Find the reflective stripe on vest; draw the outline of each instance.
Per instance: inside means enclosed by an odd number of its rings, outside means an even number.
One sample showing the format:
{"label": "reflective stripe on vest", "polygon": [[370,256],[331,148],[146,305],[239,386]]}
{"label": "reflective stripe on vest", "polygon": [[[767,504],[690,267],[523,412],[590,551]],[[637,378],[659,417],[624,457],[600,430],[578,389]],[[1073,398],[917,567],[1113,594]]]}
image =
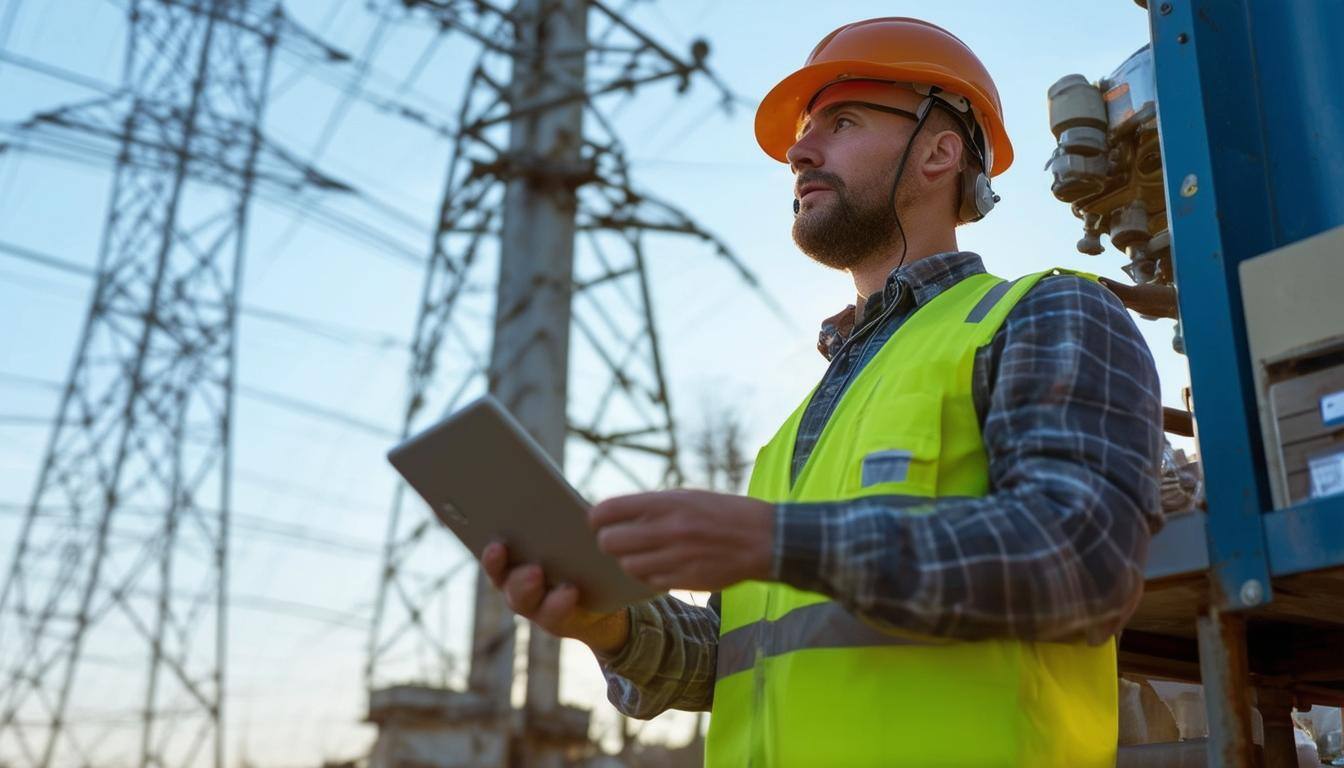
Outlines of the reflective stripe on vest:
{"label": "reflective stripe on vest", "polygon": [[[1114,764],[1117,708],[1114,644],[1025,643],[1008,640],[963,642],[896,634],[879,629],[824,596],[773,583],[745,582],[723,591],[716,687],[705,759],[710,766],[1098,766]],[[930,512],[929,497],[980,497],[989,492],[988,466],[971,391],[975,352],[991,340],[1013,306],[1034,284],[1054,270],[1007,282],[986,274],[967,277],[918,309],[850,383],[795,481],[789,483],[793,446],[806,399],[758,455],[749,493],[768,502],[804,502],[882,496],[914,515]]]}
{"label": "reflective stripe on vest", "polygon": [[772,622],[763,620],[731,630],[720,637],[716,673],[718,679],[751,669],[757,660],[805,649],[860,647],[891,645],[918,644],[918,640],[904,638],[878,629],[864,622],[834,602],[828,601],[799,608]]}

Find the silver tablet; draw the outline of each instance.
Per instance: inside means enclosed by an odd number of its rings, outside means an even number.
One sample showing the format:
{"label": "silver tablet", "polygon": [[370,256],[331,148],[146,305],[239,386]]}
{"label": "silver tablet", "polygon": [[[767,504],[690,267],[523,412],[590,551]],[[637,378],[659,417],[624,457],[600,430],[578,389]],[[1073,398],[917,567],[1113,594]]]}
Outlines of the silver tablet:
{"label": "silver tablet", "polygon": [[449,528],[478,559],[485,546],[496,540],[507,545],[512,563],[540,563],[550,584],[569,582],[579,587],[581,604],[592,611],[609,612],[652,597],[657,591],[624,573],[614,558],[600,551],[585,516],[589,507],[536,442],[494,398],[487,394],[388,452],[389,461],[429,505],[438,519]]}

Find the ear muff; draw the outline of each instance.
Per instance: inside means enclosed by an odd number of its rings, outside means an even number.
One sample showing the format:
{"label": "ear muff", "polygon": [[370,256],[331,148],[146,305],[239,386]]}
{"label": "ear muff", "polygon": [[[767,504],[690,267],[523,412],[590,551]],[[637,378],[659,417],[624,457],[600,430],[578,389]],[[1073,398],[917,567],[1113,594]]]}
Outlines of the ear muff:
{"label": "ear muff", "polygon": [[980,220],[992,210],[1000,197],[993,192],[988,177],[982,172],[975,173],[963,172],[962,177],[961,201],[959,211],[959,217],[962,222],[968,223]]}
{"label": "ear muff", "polygon": [[[962,134],[965,150],[971,152],[983,170],[992,166],[992,157],[982,130],[972,111],[969,101],[954,94],[947,93],[936,87],[930,87],[927,96],[920,105],[919,112],[921,117],[934,106],[940,107],[960,123],[964,130]],[[979,221],[992,210],[1000,198],[993,192],[988,175],[982,170],[974,174],[965,171],[961,172],[961,192],[958,216],[961,222],[968,223]]]}

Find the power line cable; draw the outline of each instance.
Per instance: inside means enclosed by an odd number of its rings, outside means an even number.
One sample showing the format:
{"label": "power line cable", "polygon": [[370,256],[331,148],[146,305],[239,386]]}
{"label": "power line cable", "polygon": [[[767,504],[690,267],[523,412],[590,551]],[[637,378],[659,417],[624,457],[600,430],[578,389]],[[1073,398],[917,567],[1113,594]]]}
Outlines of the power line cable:
{"label": "power line cable", "polygon": [[[334,409],[312,404],[287,395],[263,388],[243,384],[238,386],[239,395],[308,417],[313,418],[382,438],[398,440],[402,433],[388,427],[347,415]],[[40,426],[50,424],[51,419],[27,414],[0,414],[0,423],[19,426]],[[0,375],[0,380],[7,379],[15,381],[22,379],[26,384],[59,390],[64,386],[54,381],[5,372]]]}
{"label": "power line cable", "polygon": [[[451,128],[439,125],[426,113],[404,104],[372,95],[362,91],[363,82],[372,72],[372,56],[380,46],[382,34],[388,18],[380,16],[380,23],[371,36],[354,78],[337,85],[342,92],[341,100],[329,116],[307,166],[311,167],[320,159],[355,100],[361,100],[442,135],[451,135]],[[55,65],[0,50],[0,60],[7,60],[25,68],[109,95],[118,95],[121,90],[109,84]],[[337,213],[320,211],[321,216],[328,224],[343,228],[350,234],[381,248],[388,248],[416,267],[423,266],[423,259],[417,250],[405,248],[366,226],[361,228],[356,220],[341,220]],[[365,193],[360,193],[359,198],[376,211],[417,231],[424,226],[418,219]],[[115,159],[112,155],[89,143],[80,148],[67,138],[65,143],[78,151],[98,154],[108,160]],[[275,201],[296,207],[298,221],[314,213],[313,205],[293,206],[291,200],[283,198]],[[343,60],[344,54],[336,55],[329,53],[322,65],[334,60]],[[274,249],[279,250],[293,238],[290,231]],[[335,50],[320,41],[324,49]],[[314,66],[310,56],[308,67]]]}
{"label": "power line cable", "polygon": [[15,25],[18,11],[21,4],[21,0],[11,0],[6,7],[4,16],[0,20],[0,52],[2,52],[4,47],[8,44],[8,39]]}
{"label": "power line cable", "polygon": [[[355,77],[341,89],[341,95],[336,105],[329,114],[314,146],[309,153],[309,165],[315,165],[326,151],[340,125],[347,117],[371,65],[371,61],[380,46],[387,22],[387,17],[380,17],[365,45],[363,54],[358,58]],[[269,253],[260,260],[264,264],[269,263],[292,242],[310,213],[306,207],[299,207],[286,230],[279,237]]]}
{"label": "power line cable", "polygon": [[50,419],[28,415],[20,414],[0,414],[0,425],[7,426],[13,426],[36,427],[45,426],[50,424]]}
{"label": "power line cable", "polygon": [[[256,197],[314,219],[330,230],[369,246],[373,253],[389,257],[397,263],[418,268],[424,267],[425,259],[422,253],[358,218],[325,206],[310,196],[297,196],[292,188],[281,191],[259,186],[253,191]],[[103,170],[107,163],[115,160],[115,153],[105,146],[68,137],[48,136],[42,138],[52,146],[35,146],[30,142],[0,142],[0,152],[10,149],[41,157],[69,162]],[[364,194],[359,197],[374,209],[389,213],[396,211],[395,207]],[[0,124],[0,132],[22,137],[27,127],[23,125]],[[404,224],[415,219],[408,214],[397,212],[396,216]],[[277,246],[273,253],[284,247]]]}
{"label": "power line cable", "polygon": [[386,333],[364,330],[334,322],[303,317],[290,313],[244,304],[240,310],[246,316],[280,325],[306,333],[312,336],[340,343],[358,343],[380,350],[409,350],[411,344],[408,340]]}
{"label": "power line cable", "polygon": [[9,382],[15,384],[28,386],[57,391],[58,392],[63,389],[63,385],[59,382],[52,380],[20,374],[4,372],[0,370],[0,382]]}
{"label": "power line cable", "polygon": [[[307,526],[278,522],[262,516],[245,514],[232,510],[230,514],[230,525],[241,533],[267,538],[342,556],[354,555],[368,557],[381,557],[382,545],[371,540],[339,536]],[[157,519],[163,516],[164,510],[145,507],[118,507],[118,513],[144,518]],[[62,517],[77,510],[72,506],[44,505],[34,510],[39,517]],[[12,501],[0,501],[0,514],[23,515],[33,511],[30,505]],[[87,521],[86,526],[96,525],[95,521]]]}
{"label": "power line cable", "polygon": [[[371,623],[370,617],[358,612],[340,610],[301,601],[258,595],[232,593],[229,598],[230,606],[256,610],[278,615],[301,618],[334,626],[367,632]],[[124,590],[123,595],[157,599],[160,594],[156,591],[132,588]],[[58,577],[38,571],[29,571],[26,576],[30,582],[56,581]],[[176,600],[192,600],[196,595],[183,592],[172,592],[169,597]],[[5,612],[14,612],[16,608],[7,608]]]}
{"label": "power line cable", "polygon": [[[0,47],[0,61],[40,74],[107,95],[115,95],[121,92],[116,86],[93,77],[6,50]],[[0,46],[3,46],[3,37],[0,37]]]}
{"label": "power line cable", "polygon": [[277,476],[239,466],[235,471],[235,477],[238,482],[273,493],[308,502],[317,502],[325,507],[342,509],[360,514],[375,514],[380,516],[386,513],[379,508],[381,504],[367,503],[362,500],[353,500],[332,494],[329,489],[318,488],[295,482],[292,478]]}
{"label": "power line cable", "polygon": [[303,415],[336,424],[381,438],[399,440],[402,435],[399,431],[385,426],[353,417],[330,408],[314,405],[283,394],[253,386],[239,385],[239,393],[253,399]]}
{"label": "power line cable", "polygon": [[[293,313],[244,303],[239,310],[243,315],[280,325],[331,341],[342,343],[358,343],[381,350],[410,350],[410,341],[391,334],[363,329],[341,323],[301,316]],[[97,277],[94,269],[63,258],[0,240],[0,254],[31,263],[87,278]]]}
{"label": "power line cable", "polygon": [[43,253],[15,244],[0,241],[0,252],[8,256],[43,266],[86,277],[92,277],[96,274],[92,268],[58,257]]}

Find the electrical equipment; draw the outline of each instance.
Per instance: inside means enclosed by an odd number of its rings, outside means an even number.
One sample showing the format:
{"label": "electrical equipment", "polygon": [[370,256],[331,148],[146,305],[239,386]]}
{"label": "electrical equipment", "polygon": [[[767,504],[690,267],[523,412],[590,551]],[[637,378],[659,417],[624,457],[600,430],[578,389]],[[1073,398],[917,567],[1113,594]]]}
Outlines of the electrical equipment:
{"label": "electrical equipment", "polygon": [[1072,213],[1083,221],[1084,236],[1078,243],[1079,252],[1096,256],[1104,251],[1099,235],[1107,234],[1112,244],[1130,258],[1125,270],[1137,284],[1173,284],[1161,156],[1157,128],[1156,91],[1151,48],[1144,46],[1107,77],[1092,85],[1083,75],[1071,74],[1057,81],[1048,91],[1050,123],[1058,144],[1046,166],[1053,176],[1051,191],[1058,199],[1071,205]]}
{"label": "electrical equipment", "polygon": [[1344,491],[1344,227],[1337,228],[1242,262],[1239,266],[1249,350],[1254,369],[1262,432],[1275,509]]}

